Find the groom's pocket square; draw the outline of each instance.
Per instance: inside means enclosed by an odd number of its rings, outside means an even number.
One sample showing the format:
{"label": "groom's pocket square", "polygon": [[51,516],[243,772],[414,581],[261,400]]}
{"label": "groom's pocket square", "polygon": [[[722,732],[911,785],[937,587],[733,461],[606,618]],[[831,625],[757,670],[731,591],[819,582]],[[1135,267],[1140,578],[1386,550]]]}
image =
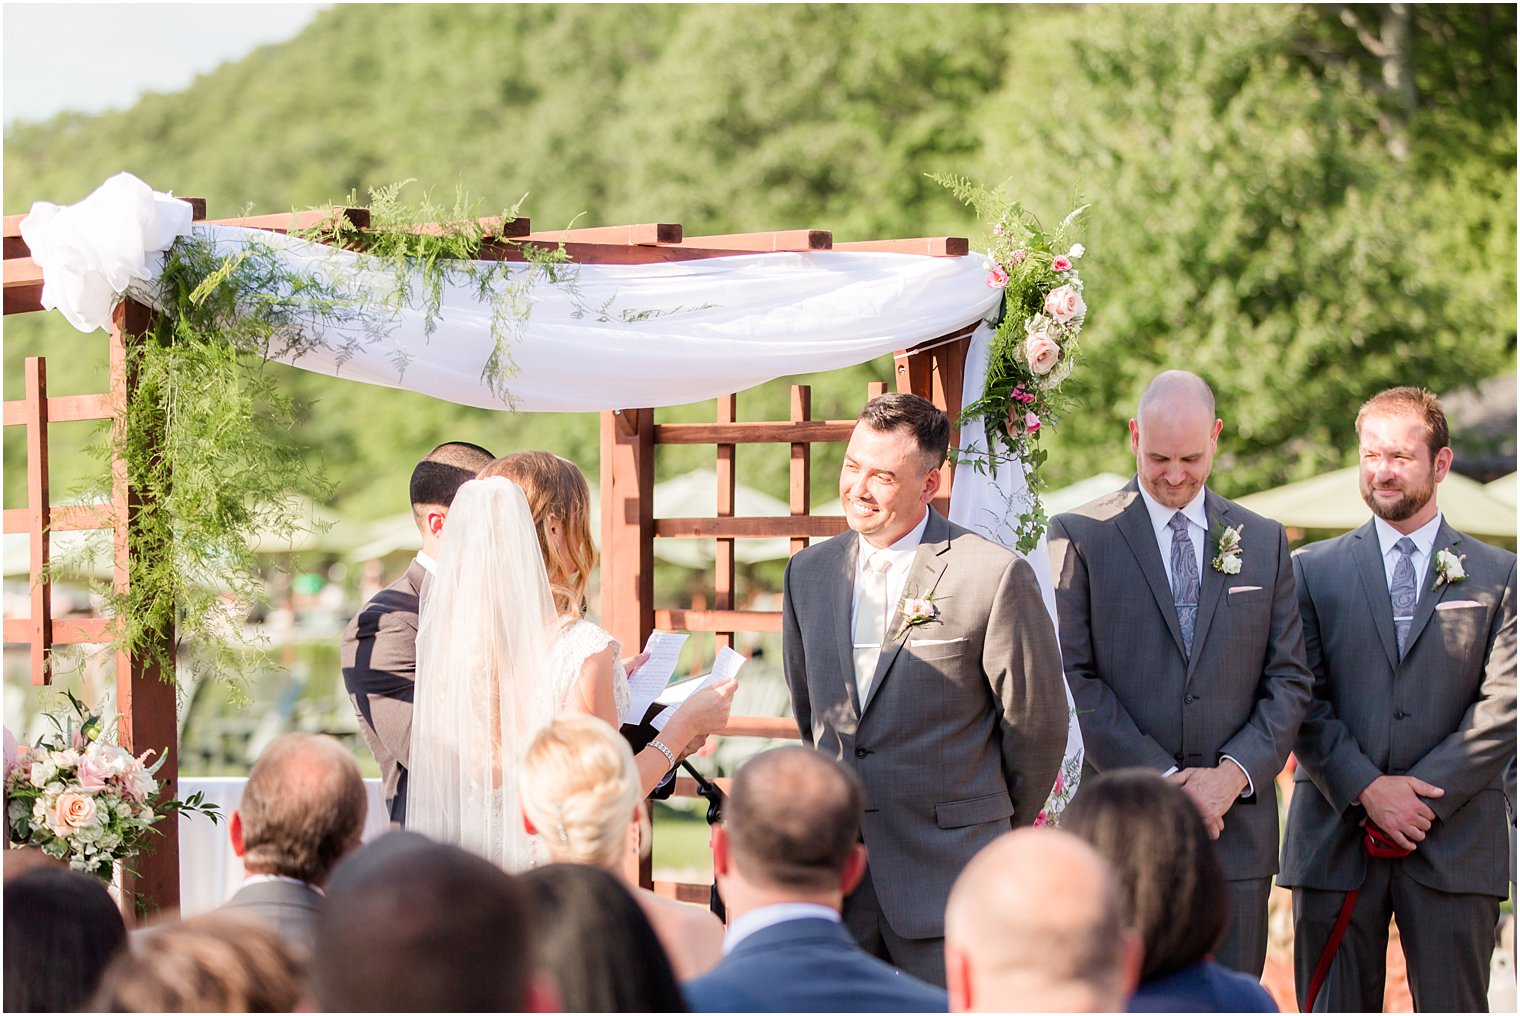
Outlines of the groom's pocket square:
{"label": "groom's pocket square", "polygon": [[1259,586],[1238,586],[1229,588],[1227,592],[1231,595],[1244,592],[1260,591],[1263,587]]}
{"label": "groom's pocket square", "polygon": [[925,647],[949,645],[968,641],[966,637],[951,639],[926,639],[910,640],[907,644],[911,647]]}
{"label": "groom's pocket square", "polygon": [[1479,601],[1467,600],[1457,600],[1437,603],[1435,607],[1437,611],[1449,610],[1462,608],[1481,607],[1482,605]]}

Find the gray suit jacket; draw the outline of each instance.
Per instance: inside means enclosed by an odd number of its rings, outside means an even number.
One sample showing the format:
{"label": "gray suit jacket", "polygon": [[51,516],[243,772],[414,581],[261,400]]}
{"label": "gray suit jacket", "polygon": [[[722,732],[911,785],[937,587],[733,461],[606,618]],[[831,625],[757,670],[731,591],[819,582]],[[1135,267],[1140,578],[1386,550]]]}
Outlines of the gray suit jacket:
{"label": "gray suit jacket", "polygon": [[402,577],[369,600],[348,624],[341,643],[340,657],[344,684],[358,717],[360,732],[379,764],[391,821],[404,824],[412,717],[420,595],[428,571],[415,559]]}
{"label": "gray suit jacket", "polygon": [[307,951],[312,948],[317,918],[324,899],[322,895],[309,885],[275,881],[243,885],[218,911],[227,915],[258,920],[275,930],[281,937]]}
{"label": "gray suit jacket", "polygon": [[1415,852],[1400,863],[1413,879],[1438,891],[1508,896],[1507,829],[1501,780],[1516,751],[1516,556],[1458,533],[1443,521],[1433,548],[1465,556],[1466,580],[1434,588],[1434,570],[1424,575],[1403,659],[1399,659],[1386,573],[1374,524],[1304,549],[1294,558],[1309,662],[1315,674],[1314,699],[1294,749],[1299,760],[1283,852],[1282,884],[1325,890],[1350,890],[1363,882],[1366,854],[1360,843],[1363,810],[1352,803],[1377,775],[1410,775],[1442,788],[1446,795],[1426,802],[1439,818]]}
{"label": "gray suit jacket", "polygon": [[868,704],[862,711],[853,668],[851,610],[859,536],[850,531],[796,554],[786,570],[783,609],[783,649],[785,673],[803,740],[850,767],[863,779],[867,797],[863,831],[874,885],[888,923],[901,937],[925,938],[943,935],[943,908],[956,875],[979,849],[1013,826],[1033,823],[1055,779],[1065,746],[1067,713],[1055,636],[1031,567],[1022,559],[932,512],[903,595],[935,597],[940,619],[902,632],[898,623],[886,635]]}
{"label": "gray suit jacket", "polygon": [[[1306,665],[1293,575],[1283,527],[1206,490],[1205,509],[1211,524],[1191,656],[1186,656],[1155,531],[1135,479],[1122,490],[1051,520],[1048,543],[1056,576],[1062,655],[1078,714],[1089,764],[1098,771],[1135,765],[1157,770],[1218,765],[1225,754],[1242,764],[1256,793],[1235,803],[1225,817],[1217,852],[1227,879],[1266,878],[1276,871],[1279,824],[1274,779],[1282,768],[1311,696],[1312,680]],[[1241,526],[1241,572],[1228,576],[1211,567],[1217,530],[1224,526]]]}

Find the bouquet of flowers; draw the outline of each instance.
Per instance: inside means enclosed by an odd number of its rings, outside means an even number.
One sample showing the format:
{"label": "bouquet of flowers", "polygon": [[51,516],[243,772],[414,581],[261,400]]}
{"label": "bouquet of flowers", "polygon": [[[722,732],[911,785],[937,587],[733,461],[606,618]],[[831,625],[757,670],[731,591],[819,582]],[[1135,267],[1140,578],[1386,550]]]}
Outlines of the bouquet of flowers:
{"label": "bouquet of flowers", "polygon": [[961,178],[933,176],[990,223],[987,286],[1003,290],[1002,309],[991,344],[982,398],[963,409],[959,425],[979,424],[985,428],[987,455],[960,456],[982,471],[1010,457],[1025,469],[1031,508],[1020,516],[1016,527],[1018,550],[1028,552],[1037,544],[1045,528],[1046,516],[1038,494],[1043,485],[1038,473],[1046,454],[1039,446],[1041,430],[1050,426],[1067,403],[1058,391],[1071,372],[1087,308],[1076,262],[1086,254],[1082,244],[1068,241],[1068,229],[1087,206],[1071,211],[1050,235],[1044,232],[1036,219],[1019,204]]}
{"label": "bouquet of flowers", "polygon": [[183,802],[171,798],[154,777],[165,756],[148,765],[151,749],[136,757],[107,739],[101,716],[88,710],[72,693],[67,693],[73,715],[48,715],[56,730],[31,747],[23,747],[5,773],[6,823],[11,846],[35,845],[48,855],[67,861],[70,867],[110,882],[115,862],[126,862],[146,849],[155,823],[171,810],[204,814],[216,822],[220,817],[215,804],[204,803],[200,792]]}

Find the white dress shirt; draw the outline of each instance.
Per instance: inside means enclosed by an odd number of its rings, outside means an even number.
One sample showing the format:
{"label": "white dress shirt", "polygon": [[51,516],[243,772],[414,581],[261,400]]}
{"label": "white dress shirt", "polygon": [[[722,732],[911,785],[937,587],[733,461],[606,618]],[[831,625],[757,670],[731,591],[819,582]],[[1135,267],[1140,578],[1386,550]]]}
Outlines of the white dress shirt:
{"label": "white dress shirt", "polygon": [[[1171,521],[1179,509],[1166,508],[1155,501],[1141,483],[1139,489],[1151,520],[1170,589],[1173,583],[1171,555],[1176,533],[1170,528]],[[1198,575],[1203,576],[1208,536],[1208,520],[1205,508],[1205,486],[1189,503],[1180,510],[1189,523],[1188,529],[1197,561]]]}
{"label": "white dress shirt", "polygon": [[1398,540],[1406,536],[1414,543],[1415,551],[1410,557],[1416,580],[1417,596],[1423,596],[1425,589],[1421,578],[1428,573],[1428,566],[1435,549],[1434,545],[1442,520],[1442,514],[1438,511],[1432,520],[1410,534],[1401,533],[1382,518],[1374,516],[1373,521],[1378,538],[1385,570],[1385,580],[1391,591],[1394,569],[1401,555],[1393,548]]}
{"label": "white dress shirt", "polygon": [[723,945],[723,952],[726,956],[744,939],[766,928],[789,921],[808,919],[821,919],[841,923],[841,916],[838,911],[820,904],[800,902],[774,904],[757,908],[734,919],[728,926]]}
{"label": "white dress shirt", "polygon": [[[864,536],[858,536],[859,540],[851,614],[851,632],[855,629],[863,579],[867,576],[867,564],[881,556],[887,563],[886,590],[888,603],[894,605],[900,602],[911,570],[912,562],[926,530],[929,514],[926,508],[923,518],[913,530],[887,548],[877,548],[867,542]],[[890,621],[884,637],[889,640],[897,631]],[[915,593],[921,595],[924,591],[916,589]]]}
{"label": "white dress shirt", "polygon": [[429,574],[436,575],[437,569],[437,565],[436,560],[424,552],[419,550],[415,555],[415,559]]}

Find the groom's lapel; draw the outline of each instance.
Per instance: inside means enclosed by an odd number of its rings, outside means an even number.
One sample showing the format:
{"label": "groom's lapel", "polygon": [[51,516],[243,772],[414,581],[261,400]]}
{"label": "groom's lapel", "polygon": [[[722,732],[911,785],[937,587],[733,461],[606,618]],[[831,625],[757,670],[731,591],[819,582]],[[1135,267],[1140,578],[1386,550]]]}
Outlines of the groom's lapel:
{"label": "groom's lapel", "polygon": [[835,583],[831,609],[843,682],[857,722],[861,712],[861,707],[854,667],[852,612],[855,578],[860,537],[852,531],[839,541],[836,562],[842,580]]}
{"label": "groom's lapel", "polygon": [[[902,621],[902,604],[909,597],[925,598],[934,592],[947,566],[945,555],[949,548],[949,527],[946,519],[931,508],[923,539],[916,551],[909,575],[895,609],[889,614],[890,620],[871,685],[871,694],[862,711],[868,711],[881,695],[882,687],[906,641],[909,629]],[[850,685],[854,695],[855,690],[852,670]]]}

